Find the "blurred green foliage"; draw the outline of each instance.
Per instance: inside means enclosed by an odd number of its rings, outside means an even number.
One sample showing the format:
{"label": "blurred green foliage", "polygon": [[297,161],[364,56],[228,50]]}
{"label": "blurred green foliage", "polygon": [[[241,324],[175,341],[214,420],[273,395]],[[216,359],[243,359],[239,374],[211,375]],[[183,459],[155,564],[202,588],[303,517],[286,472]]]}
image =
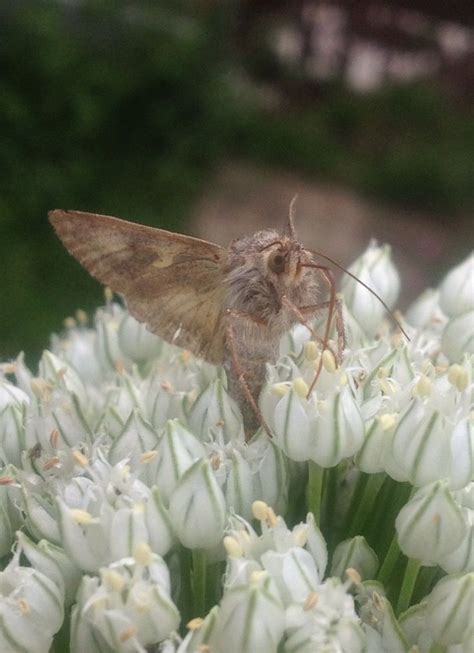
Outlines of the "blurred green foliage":
{"label": "blurred green foliage", "polygon": [[340,180],[385,199],[441,211],[462,209],[472,202],[474,185],[468,175],[470,156],[474,148],[474,125],[464,113],[438,91],[420,85],[384,89],[366,96],[355,96],[339,85],[328,85],[317,101],[270,111],[232,80],[241,75],[244,62],[233,42],[236,3],[175,0],[114,0],[87,0],[80,2],[17,0],[2,3],[0,10],[0,58],[3,70],[0,84],[0,243],[2,310],[0,320],[0,359],[14,356],[21,347],[36,357],[51,331],[60,329],[61,319],[79,306],[90,310],[102,299],[97,285],[76,265],[71,265],[46,220],[47,210],[58,207],[80,209],[116,215],[185,232],[185,216],[215,166],[226,156],[236,156]]}
{"label": "blurred green foliage", "polygon": [[0,58],[4,70],[0,80],[0,248],[3,296],[0,335],[0,358],[14,355],[19,347],[36,352],[47,343],[47,334],[61,326],[61,319],[78,305],[88,309],[101,300],[98,286],[77,266],[70,266],[67,254],[55,238],[45,216],[51,208],[74,208],[117,215],[180,230],[183,226],[183,217],[211,166],[222,151],[226,121],[222,100],[224,94],[217,49],[223,50],[218,41],[223,30],[220,12],[181,11],[179,1],[167,2],[112,2],[100,1],[73,3],[15,1],[0,8]]}

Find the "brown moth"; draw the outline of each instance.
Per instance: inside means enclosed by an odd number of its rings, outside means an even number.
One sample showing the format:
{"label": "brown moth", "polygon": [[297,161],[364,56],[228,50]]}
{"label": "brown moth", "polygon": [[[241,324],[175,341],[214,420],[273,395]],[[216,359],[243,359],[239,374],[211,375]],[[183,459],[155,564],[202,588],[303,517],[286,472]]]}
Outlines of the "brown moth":
{"label": "brown moth", "polygon": [[[291,208],[283,233],[272,230],[259,231],[252,236],[234,240],[227,249],[202,240],[102,215],[74,211],[54,210],[49,213],[50,221],[69,252],[97,279],[125,297],[129,312],[152,332],[169,342],[185,348],[208,362],[225,367],[228,377],[229,393],[240,403],[247,440],[263,421],[258,408],[258,397],[265,378],[265,364],[276,362],[280,338],[296,321],[307,325],[322,308],[328,311],[325,332],[322,337],[312,334],[327,349],[330,330],[335,317],[338,336],[338,359],[344,346],[343,322],[331,270],[317,263],[316,256],[324,256],[306,249],[296,240]],[[321,301],[321,281],[329,290],[329,301]]]}

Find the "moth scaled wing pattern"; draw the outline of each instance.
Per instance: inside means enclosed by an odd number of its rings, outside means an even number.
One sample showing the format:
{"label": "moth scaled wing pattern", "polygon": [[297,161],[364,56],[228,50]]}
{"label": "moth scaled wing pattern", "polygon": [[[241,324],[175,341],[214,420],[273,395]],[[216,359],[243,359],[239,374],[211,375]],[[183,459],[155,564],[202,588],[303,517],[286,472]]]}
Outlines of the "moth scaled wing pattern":
{"label": "moth scaled wing pattern", "polygon": [[224,309],[225,297],[224,278],[227,255],[226,249],[202,240],[102,215],[74,211],[54,210],[49,213],[50,220],[67,250],[97,279],[125,297],[129,312],[152,332],[169,342],[190,350],[193,354],[215,364],[223,363],[225,340]]}

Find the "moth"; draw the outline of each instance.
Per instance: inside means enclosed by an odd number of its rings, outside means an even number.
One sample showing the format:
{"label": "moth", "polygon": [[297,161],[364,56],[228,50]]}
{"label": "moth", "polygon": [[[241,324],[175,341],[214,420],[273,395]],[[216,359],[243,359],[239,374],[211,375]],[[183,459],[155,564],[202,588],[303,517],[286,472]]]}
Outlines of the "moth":
{"label": "moth", "polygon": [[[280,337],[297,322],[305,324],[324,350],[329,348],[329,335],[334,322],[337,330],[337,347],[336,358],[340,359],[344,345],[344,323],[331,269],[318,261],[321,257],[338,266],[332,259],[306,248],[298,242],[294,225],[292,204],[286,224],[281,232],[269,229],[232,241],[227,248],[196,238],[130,222],[113,217],[76,211],[54,210],[49,213],[51,223],[68,251],[97,279],[125,297],[129,312],[152,332],[169,342],[189,350],[195,355],[215,365],[223,365],[227,372],[229,393],[237,400],[242,413],[247,441],[260,425],[266,426],[259,411],[258,398],[265,379],[266,363],[276,363]],[[313,332],[310,323],[319,311],[326,311],[325,329],[321,336]]]}

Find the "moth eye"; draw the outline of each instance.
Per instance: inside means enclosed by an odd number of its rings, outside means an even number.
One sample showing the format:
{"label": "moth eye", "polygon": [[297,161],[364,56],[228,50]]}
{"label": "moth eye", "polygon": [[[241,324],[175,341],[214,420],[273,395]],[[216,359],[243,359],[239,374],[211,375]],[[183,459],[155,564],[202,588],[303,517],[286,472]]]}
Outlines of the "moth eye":
{"label": "moth eye", "polygon": [[286,257],[277,251],[270,255],[268,263],[270,270],[275,273],[280,273],[284,271],[285,265]]}

